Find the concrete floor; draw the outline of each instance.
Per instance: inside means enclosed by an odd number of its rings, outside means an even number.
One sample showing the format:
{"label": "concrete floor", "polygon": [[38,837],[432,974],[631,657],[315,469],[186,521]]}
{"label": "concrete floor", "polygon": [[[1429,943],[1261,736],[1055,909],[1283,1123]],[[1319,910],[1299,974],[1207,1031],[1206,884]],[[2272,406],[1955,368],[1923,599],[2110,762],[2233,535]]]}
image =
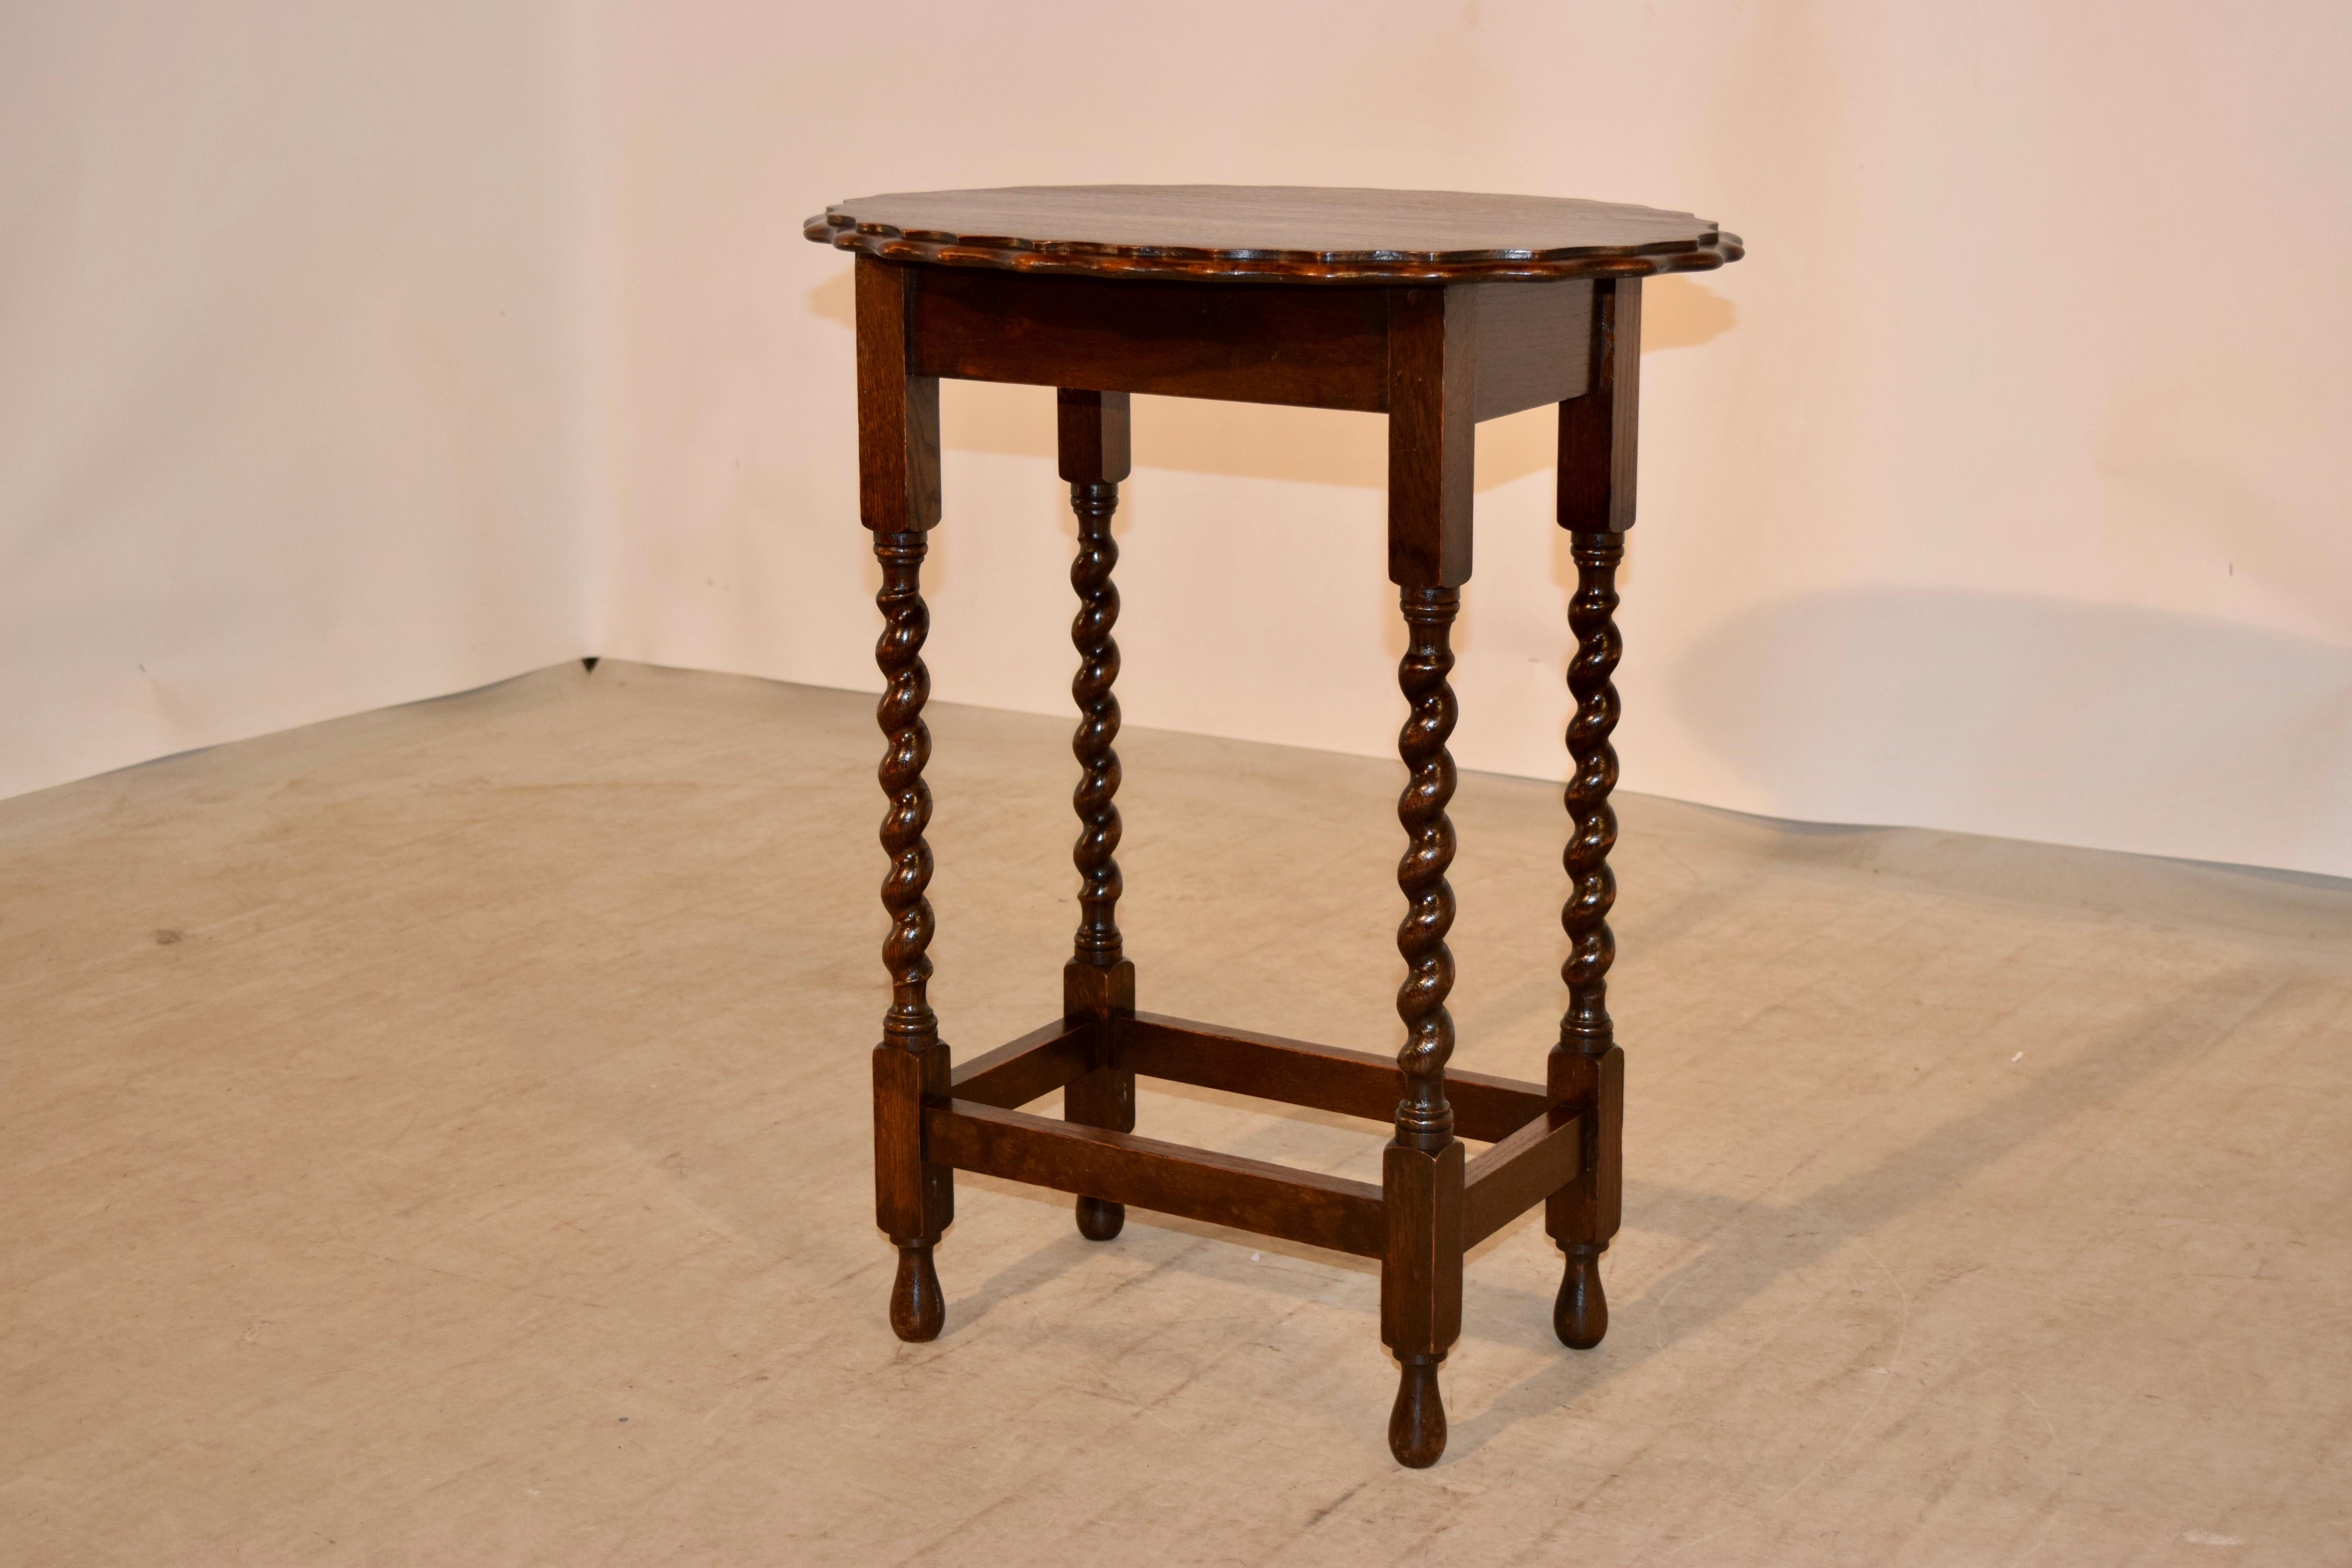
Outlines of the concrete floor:
{"label": "concrete floor", "polygon": [[[870,700],[850,694],[609,664],[224,747],[0,805],[0,1562],[14,1563],[2331,1563],[2352,1552],[2352,885],[1919,832],[1794,827],[1626,797],[1615,1004],[1629,1059],[1627,1227],[1607,1262],[1613,1333],[1596,1352],[1565,1352],[1548,1331],[1558,1260],[1531,1215],[1476,1252],[1446,1388],[1453,1446],[1433,1471],[1399,1470],[1383,1444],[1394,1370],[1378,1343],[1372,1266],[1137,1214],[1112,1245],[1082,1242],[1062,1200],[968,1177],[941,1259],[950,1327],[935,1344],[902,1346],[883,1321],[892,1253],[871,1227],[866,1061],[883,1005]],[[1156,732],[1129,733],[1125,921],[1148,1008],[1381,1049],[1394,1043],[1392,765]],[[1073,914],[1065,721],[937,709],[938,1000],[951,1041],[977,1052],[1051,1016]],[[1457,799],[1461,1065],[1533,1077],[1556,1026],[1559,811],[1549,786],[1474,775]],[[1143,1096],[1144,1131],[1377,1179],[1378,1129],[1182,1089]]]}

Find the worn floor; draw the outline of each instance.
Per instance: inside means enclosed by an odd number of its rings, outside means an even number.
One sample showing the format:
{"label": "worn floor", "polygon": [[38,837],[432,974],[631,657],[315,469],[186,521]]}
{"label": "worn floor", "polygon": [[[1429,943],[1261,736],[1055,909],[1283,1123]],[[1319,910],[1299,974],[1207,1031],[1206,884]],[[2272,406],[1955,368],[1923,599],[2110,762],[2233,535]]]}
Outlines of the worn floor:
{"label": "worn floor", "polygon": [[[2352,885],[1919,832],[1794,827],[1626,797],[1615,1005],[1629,1058],[1627,1227],[1605,1265],[1614,1329],[1598,1352],[1566,1352],[1548,1331],[1558,1260],[1530,1215],[1473,1257],[1463,1339],[1444,1373],[1453,1446],[1433,1471],[1399,1470],[1383,1445],[1394,1370],[1378,1343],[1372,1266],[1137,1214],[1113,1244],[1083,1242],[1060,1199],[969,1177],[941,1259],[950,1327],[932,1345],[899,1344],[882,1317],[892,1253],[871,1227],[866,1062],[882,1006],[870,699],[612,663],[245,742],[0,804],[0,1563],[628,1563],[2319,1564],[2352,1563]],[[1393,1045],[1393,765],[1163,733],[1127,735],[1125,922],[1148,1008],[1385,1050]],[[938,1000],[952,1042],[982,1050],[1050,1016],[1073,916],[1065,721],[938,708]],[[1534,1076],[1556,1026],[1559,806],[1547,785],[1472,775],[1457,798],[1461,1065]],[[1143,1131],[1377,1178],[1379,1129],[1183,1089],[1143,1095]]]}

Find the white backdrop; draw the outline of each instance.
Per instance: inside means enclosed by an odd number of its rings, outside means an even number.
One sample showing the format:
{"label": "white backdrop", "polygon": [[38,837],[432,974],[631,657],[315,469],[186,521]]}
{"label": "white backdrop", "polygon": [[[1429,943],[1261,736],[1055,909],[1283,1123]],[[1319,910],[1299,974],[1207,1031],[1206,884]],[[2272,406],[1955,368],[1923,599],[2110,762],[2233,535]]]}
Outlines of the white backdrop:
{"label": "white backdrop", "polygon": [[[0,246],[6,343],[0,706],[12,736],[0,789],[22,789],[184,745],[506,674],[578,651],[871,688],[872,574],[855,513],[846,259],[798,236],[826,200],[882,189],[1093,180],[1328,183],[1576,194],[1700,210],[1746,236],[1751,258],[1724,272],[1649,286],[1641,521],[1626,577],[1628,787],[1783,816],[1913,824],[2352,876],[2352,306],[2347,297],[2352,15],[2332,5],[1491,4],[902,5],[829,8],[725,3],[402,10],[403,22],[324,23],[240,1],[245,27],[173,26],[159,5],[114,28],[10,21],[7,170],[48,171]],[[1376,417],[1143,400],[1123,520],[1123,699],[1129,721],[1387,755],[1398,717]],[[1050,393],[951,385],[932,659],[940,698],[1054,712],[1066,708],[1069,526],[1050,462]],[[1567,564],[1549,520],[1549,424],[1538,413],[1481,426],[1478,562],[1461,638],[1464,765],[1557,777]],[[170,644],[181,686],[161,697],[122,656]],[[278,206],[247,205],[257,160]]]}
{"label": "white backdrop", "polygon": [[411,0],[400,5],[74,2],[0,6],[0,795],[14,794],[188,748],[464,688],[587,652],[593,574],[582,516],[582,273],[572,245],[583,208],[576,18],[565,8]]}

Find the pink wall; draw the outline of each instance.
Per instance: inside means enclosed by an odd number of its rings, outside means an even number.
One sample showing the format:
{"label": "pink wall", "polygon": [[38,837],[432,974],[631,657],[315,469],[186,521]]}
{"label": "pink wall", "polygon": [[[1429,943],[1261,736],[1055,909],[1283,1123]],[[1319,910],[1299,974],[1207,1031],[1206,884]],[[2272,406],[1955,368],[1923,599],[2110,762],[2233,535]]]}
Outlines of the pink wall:
{"label": "pink wall", "polygon": [[[1754,4],[752,5],[411,6],[364,23],[239,1],[194,22],[160,5],[0,24],[9,226],[0,237],[0,790],[29,788],[163,751],[467,684],[583,652],[870,688],[870,569],[853,505],[847,261],[798,237],[828,199],[881,189],[1114,179],[1389,184],[1584,195],[1702,210],[1746,235],[1751,258],[1722,273],[1652,286],[1642,511],[1628,576],[1628,786],[1779,816],[1911,824],[2352,876],[2352,401],[2345,266],[2352,114],[2333,74],[2352,46],[2352,16],[2331,5]],[[1386,755],[1396,726],[1393,608],[1381,569],[1381,429],[1372,416],[1146,402],[1122,536],[1129,721]],[[941,699],[1063,711],[1070,527],[1053,475],[1047,394],[960,385],[946,396],[948,519],[937,539],[935,668]],[[1539,413],[1481,427],[1479,574],[1468,589],[1457,753],[1466,767],[1558,775],[1565,563],[1549,521],[1549,431]],[[1264,677],[1294,662],[1322,671],[1305,690]]]}

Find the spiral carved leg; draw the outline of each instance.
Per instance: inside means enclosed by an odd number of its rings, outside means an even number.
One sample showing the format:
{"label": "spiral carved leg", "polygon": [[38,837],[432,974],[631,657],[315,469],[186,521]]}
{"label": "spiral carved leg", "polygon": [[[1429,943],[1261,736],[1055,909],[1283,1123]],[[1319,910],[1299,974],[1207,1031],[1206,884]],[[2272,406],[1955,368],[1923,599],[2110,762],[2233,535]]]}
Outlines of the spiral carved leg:
{"label": "spiral carved leg", "polygon": [[1609,798],[1618,778],[1618,760],[1609,739],[1619,720],[1619,699],[1611,679],[1622,657],[1622,642],[1612,616],[1619,602],[1613,577],[1623,549],[1619,535],[1604,533],[1573,535],[1580,583],[1569,616],[1579,645],[1569,672],[1569,685],[1578,705],[1566,737],[1574,769],[1564,796],[1572,828],[1563,861],[1572,886],[1561,917],[1571,948],[1561,972],[1570,994],[1559,1044],[1587,1055],[1598,1055],[1612,1044],[1612,1026],[1606,1005],[1606,976],[1614,956],[1613,936],[1606,921],[1615,897],[1615,880],[1606,860],[1616,840],[1617,824]]}
{"label": "spiral carved leg", "polygon": [[1400,735],[1399,751],[1411,774],[1397,808],[1409,840],[1397,877],[1409,906],[1396,940],[1408,972],[1396,1003],[1407,1036],[1398,1059],[1406,1091],[1397,1111],[1397,1142],[1433,1152],[1453,1140],[1453,1114],[1444,1096],[1444,1071],[1454,1047],[1454,1026],[1444,1005],[1454,977],[1453,960],[1444,940],[1454,917],[1454,895],[1445,877],[1454,854],[1454,834],[1445,810],[1455,788],[1455,770],[1446,745],[1458,714],[1448,679],[1454,662],[1448,635],[1459,604],[1458,589],[1405,589],[1402,596],[1411,638],[1398,675],[1412,710]]}
{"label": "spiral carved leg", "polygon": [[1449,1434],[1438,1383],[1437,1368],[1445,1357],[1439,1355],[1401,1357],[1399,1387],[1389,1423],[1389,1440],[1393,1457],[1402,1465],[1416,1468],[1433,1466],[1444,1453]]}
{"label": "spiral carved leg", "polygon": [[1614,575],[1622,552],[1622,536],[1608,532],[1577,532],[1571,537],[1580,582],[1569,613],[1578,647],[1568,675],[1577,708],[1566,736],[1573,770],[1564,796],[1571,827],[1563,860],[1571,886],[1561,917],[1570,951],[1562,970],[1569,1000],[1549,1063],[1548,1088],[1559,1099],[1588,1109],[1583,1170],[1577,1181],[1548,1202],[1547,1229],[1565,1254],[1564,1277],[1555,1312],[1555,1331],[1565,1344],[1583,1350],[1600,1342],[1607,1329],[1607,1310],[1599,1273],[1599,1258],[1619,1226],[1622,1194],[1622,1059],[1606,1003],[1606,977],[1615,953],[1608,919],[1616,891],[1607,859],[1618,830],[1609,797],[1618,778],[1618,762],[1610,740],[1620,713],[1612,677],[1622,652],[1613,616],[1618,604]]}
{"label": "spiral carved leg", "polygon": [[[1072,748],[1080,770],[1072,802],[1080,825],[1072,857],[1079,879],[1080,917],[1065,977],[1065,1016],[1108,1022],[1114,1015],[1133,1012],[1133,966],[1124,959],[1115,908],[1123,887],[1115,854],[1122,830],[1115,798],[1121,774],[1114,746],[1120,713],[1113,689],[1120,662],[1112,634],[1120,605],[1112,575],[1118,555],[1111,527],[1118,499],[1117,480],[1128,471],[1129,401],[1124,395],[1064,389],[1058,395],[1061,469],[1069,482],[1079,537],[1070,579],[1079,603],[1071,635],[1079,659],[1071,691],[1079,714]],[[1133,1073],[1104,1063],[1065,1087],[1065,1120],[1112,1131],[1131,1131],[1134,1126]],[[1081,1236],[1105,1242],[1118,1236],[1126,1221],[1123,1205],[1083,1194],[1075,1201],[1075,1218]]]}
{"label": "spiral carved leg", "polygon": [[1453,1135],[1454,1116],[1444,1093],[1444,1069],[1454,1044],[1453,1026],[1444,1005],[1454,974],[1444,940],[1454,918],[1453,894],[1444,878],[1455,847],[1445,808],[1454,789],[1454,768],[1444,745],[1455,721],[1455,704],[1447,679],[1453,662],[1447,637],[1458,605],[1458,590],[1408,588],[1401,595],[1410,636],[1399,679],[1412,709],[1398,742],[1410,774],[1398,808],[1409,841],[1397,875],[1408,906],[1397,940],[1408,973],[1396,1000],[1406,1039],[1398,1058],[1402,1089],[1394,1137],[1383,1154],[1383,1205],[1389,1230],[1382,1262],[1381,1334],[1403,1369],[1390,1428],[1391,1448],[1401,1463],[1418,1468],[1433,1463],[1444,1450],[1447,1432],[1436,1373],[1460,1331],[1465,1148]]}
{"label": "spiral carved leg", "polygon": [[904,1340],[929,1340],[940,1332],[944,1302],[932,1261],[932,1248],[952,1217],[952,1172],[924,1161],[920,1121],[923,1099],[947,1092],[950,1065],[927,994],[933,917],[925,894],[933,868],[925,834],[932,801],[922,773],[929,754],[929,736],[921,716],[929,679],[919,656],[929,626],[919,582],[926,542],[921,532],[876,534],[875,546],[885,577],[877,600],[886,623],[876,654],[886,685],[877,713],[887,743],[878,775],[887,804],[879,837],[889,863],[880,894],[890,921],[882,953],[892,984],[892,1000],[874,1057],[877,1222],[900,1250],[889,1307],[891,1327]]}
{"label": "spiral carved leg", "polygon": [[877,599],[887,622],[876,653],[886,688],[877,706],[877,721],[887,739],[878,777],[888,804],[879,835],[889,863],[880,895],[892,923],[882,952],[894,995],[885,1020],[885,1041],[902,1049],[919,1052],[937,1041],[937,1023],[926,995],[932,967],[926,952],[933,933],[933,913],[925,895],[934,867],[924,834],[932,812],[931,795],[922,775],[930,753],[930,735],[920,715],[929,693],[928,672],[919,654],[928,633],[928,610],[919,593],[919,567],[927,551],[923,534],[877,535],[876,547],[886,578]]}
{"label": "spiral carved leg", "polygon": [[1082,773],[1072,800],[1082,827],[1072,856],[1080,878],[1080,922],[1075,936],[1074,958],[1107,968],[1123,956],[1115,907],[1123,887],[1115,854],[1123,826],[1114,799],[1120,781],[1119,762],[1113,746],[1121,721],[1113,686],[1119,669],[1119,653],[1111,634],[1120,605],[1112,576],[1118,554],[1110,524],[1118,499],[1115,482],[1073,484],[1073,501],[1079,523],[1079,542],[1070,578],[1081,603],[1071,634],[1081,661],[1071,689],[1081,716],[1072,744]]}

